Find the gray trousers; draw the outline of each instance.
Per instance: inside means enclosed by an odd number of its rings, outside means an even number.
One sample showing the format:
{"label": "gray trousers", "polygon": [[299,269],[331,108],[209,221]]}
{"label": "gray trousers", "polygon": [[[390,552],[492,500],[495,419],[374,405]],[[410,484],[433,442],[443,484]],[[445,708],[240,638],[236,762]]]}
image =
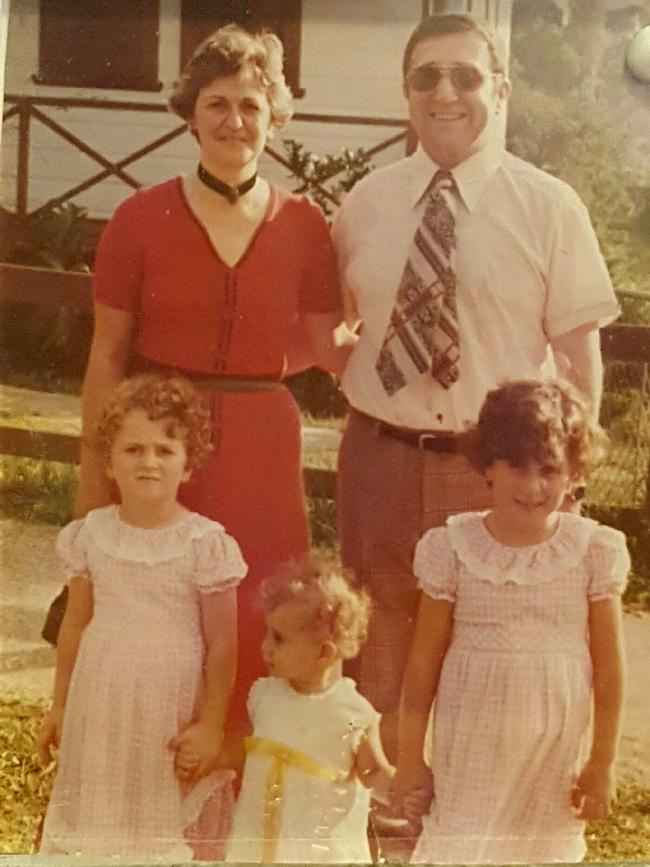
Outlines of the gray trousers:
{"label": "gray trousers", "polygon": [[420,594],[412,568],[415,544],[427,529],[444,524],[449,515],[465,511],[487,509],[491,503],[491,494],[482,476],[475,472],[462,455],[433,453],[378,433],[378,423],[352,409],[339,454],[337,507],[343,564],[353,570],[372,595],[373,609],[368,638],[359,655],[348,667],[348,673],[356,679],[360,691],[384,715],[398,709],[402,679],[413,634]]}

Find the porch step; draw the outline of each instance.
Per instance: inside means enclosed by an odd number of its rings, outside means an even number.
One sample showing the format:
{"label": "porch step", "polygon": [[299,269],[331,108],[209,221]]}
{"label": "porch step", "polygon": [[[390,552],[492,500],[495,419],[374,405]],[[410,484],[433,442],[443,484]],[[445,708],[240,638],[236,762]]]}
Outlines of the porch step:
{"label": "porch step", "polygon": [[3,637],[0,652],[0,673],[16,672],[27,669],[53,667],[55,656],[54,649],[42,640],[36,641],[23,640]]}

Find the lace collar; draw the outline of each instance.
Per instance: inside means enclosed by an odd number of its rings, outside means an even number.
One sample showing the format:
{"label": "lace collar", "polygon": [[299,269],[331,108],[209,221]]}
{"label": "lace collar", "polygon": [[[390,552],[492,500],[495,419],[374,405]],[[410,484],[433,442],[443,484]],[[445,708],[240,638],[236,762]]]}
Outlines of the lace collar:
{"label": "lace collar", "polygon": [[153,565],[178,558],[186,554],[192,541],[199,538],[216,529],[224,531],[221,525],[194,512],[189,512],[177,522],[165,527],[150,529],[136,527],[121,520],[116,504],[91,511],[85,519],[85,525],[97,547],[114,559],[133,561]]}
{"label": "lace collar", "polygon": [[599,525],[594,520],[570,513],[560,513],[560,519],[557,529],[551,538],[538,544],[521,547],[509,547],[498,542],[489,532],[484,521],[487,512],[472,512],[451,516],[446,523],[452,547],[460,561],[475,575],[494,584],[513,582],[519,584],[537,583],[554,580],[578,565],[586,553],[592,536]]}

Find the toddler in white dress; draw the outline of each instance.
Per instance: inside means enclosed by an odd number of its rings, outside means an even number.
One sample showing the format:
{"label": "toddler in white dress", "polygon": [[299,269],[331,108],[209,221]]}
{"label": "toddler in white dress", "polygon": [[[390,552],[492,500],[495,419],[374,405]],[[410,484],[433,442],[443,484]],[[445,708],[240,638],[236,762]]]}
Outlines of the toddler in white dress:
{"label": "toddler in white dress", "polygon": [[[494,503],[491,511],[450,516],[446,526],[429,530],[417,545],[414,566],[423,594],[403,688],[399,728],[399,756],[394,788],[396,800],[428,777],[423,750],[431,705],[435,697],[430,764],[433,771],[434,797],[412,860],[426,863],[527,862],[578,861],[585,855],[584,821],[606,816],[615,792],[613,769],[619,734],[623,687],[620,596],[630,564],[623,533],[569,511],[560,511],[566,497],[583,484],[589,470],[604,453],[604,437],[583,399],[565,383],[520,381],[490,392],[467,442],[469,459],[491,485]],[[588,734],[593,701],[593,735]]]}
{"label": "toddler in white dress", "polygon": [[242,787],[236,807],[233,831],[227,850],[227,860],[239,862],[365,863],[371,860],[367,836],[370,788],[387,791],[393,771],[384,755],[379,738],[379,715],[357,691],[353,680],[341,676],[341,660],[355,657],[365,636],[370,603],[365,592],[353,588],[339,570],[295,566],[275,580],[266,581],[262,591],[267,631],[262,650],[272,676],[255,681],[249,696],[249,712],[254,731],[246,743],[246,757]]}
{"label": "toddler in white dress", "polygon": [[[69,600],[58,638],[54,702],[41,727],[37,744],[43,762],[51,761],[53,747],[60,746],[57,772],[43,828],[40,852],[91,855],[155,856],[185,860],[193,856],[221,858],[232,815],[232,771],[216,770],[236,662],[236,586],[247,570],[236,542],[217,523],[186,510],[176,499],[178,488],[210,449],[210,415],[187,382],[148,375],[126,380],[115,390],[98,424],[96,446],[105,456],[108,473],[119,489],[121,504],[93,510],[61,531],[58,546],[68,573]],[[174,761],[182,749],[185,771]]]}

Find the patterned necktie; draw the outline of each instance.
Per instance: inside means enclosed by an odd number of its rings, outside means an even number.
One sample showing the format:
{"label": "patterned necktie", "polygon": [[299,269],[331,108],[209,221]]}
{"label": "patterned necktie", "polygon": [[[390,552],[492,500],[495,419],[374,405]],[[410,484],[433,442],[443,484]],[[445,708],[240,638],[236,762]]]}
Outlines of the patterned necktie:
{"label": "patterned necktie", "polygon": [[376,369],[386,392],[391,396],[427,370],[445,390],[458,381],[459,343],[457,324],[455,255],[456,251],[455,217],[452,210],[455,182],[450,172],[439,170],[434,177],[428,195],[422,220],[416,231],[400,283],[387,331],[376,364]]}

